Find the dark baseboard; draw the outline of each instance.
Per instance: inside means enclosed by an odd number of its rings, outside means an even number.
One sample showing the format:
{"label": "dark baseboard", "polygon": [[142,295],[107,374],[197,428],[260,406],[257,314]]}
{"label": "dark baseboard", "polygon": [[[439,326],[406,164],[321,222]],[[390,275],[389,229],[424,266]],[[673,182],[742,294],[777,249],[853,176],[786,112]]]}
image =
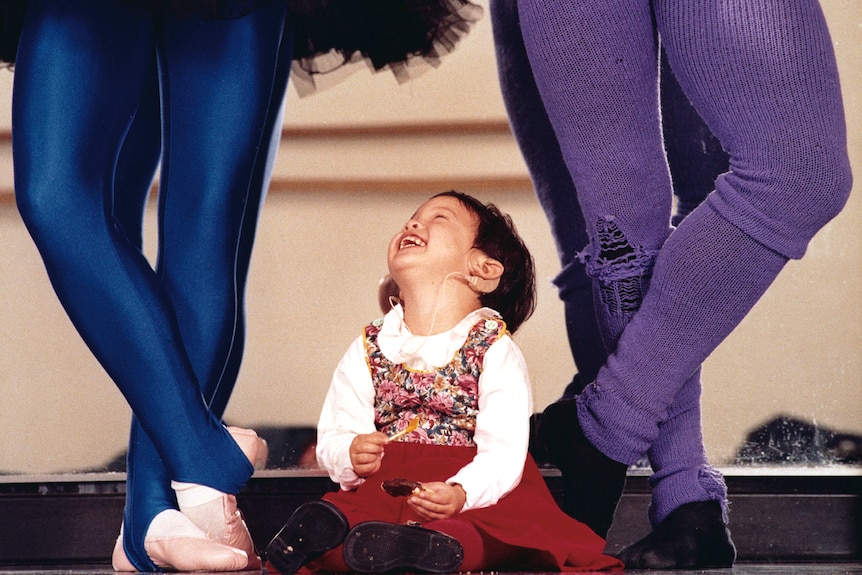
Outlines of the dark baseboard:
{"label": "dark baseboard", "polygon": [[[830,475],[825,472],[821,475],[739,475],[726,477],[731,501],[731,530],[741,561],[757,562],[778,561],[844,561],[862,559],[862,475]],[[108,564],[121,521],[125,490],[124,477],[119,473],[47,482],[43,481],[0,482],[0,565]],[[240,496],[240,504],[256,542],[263,547],[300,503],[317,499],[334,487],[327,477],[316,474],[264,472],[252,479]],[[608,551],[612,553],[648,533],[647,509],[650,498],[646,476],[630,476],[608,540]],[[548,469],[546,479],[554,497],[561,497],[558,474]]]}

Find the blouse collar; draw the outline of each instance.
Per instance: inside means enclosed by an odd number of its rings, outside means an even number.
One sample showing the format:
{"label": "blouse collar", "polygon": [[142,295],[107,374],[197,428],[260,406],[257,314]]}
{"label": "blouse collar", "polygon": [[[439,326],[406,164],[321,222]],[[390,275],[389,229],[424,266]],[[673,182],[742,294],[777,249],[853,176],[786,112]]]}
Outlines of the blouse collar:
{"label": "blouse collar", "polygon": [[377,340],[382,353],[391,361],[405,364],[411,368],[419,370],[432,370],[447,365],[464,344],[470,331],[477,322],[486,319],[498,319],[500,314],[489,308],[484,307],[471,312],[455,326],[448,331],[429,336],[414,335],[404,322],[403,309],[400,304],[392,308],[385,316]]}

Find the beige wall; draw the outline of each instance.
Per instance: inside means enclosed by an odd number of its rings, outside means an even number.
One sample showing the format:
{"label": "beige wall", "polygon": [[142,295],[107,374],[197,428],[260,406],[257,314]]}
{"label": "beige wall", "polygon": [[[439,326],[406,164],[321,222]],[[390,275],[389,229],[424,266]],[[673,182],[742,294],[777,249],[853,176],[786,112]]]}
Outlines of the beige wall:
{"label": "beige wall", "polygon": [[[460,48],[438,68],[401,87],[388,75],[372,75],[362,70],[338,86],[301,101],[291,89],[286,106],[286,133],[276,167],[275,182],[263,212],[248,292],[249,334],[246,361],[227,418],[242,424],[314,424],[333,366],[363,323],[377,316],[376,283],[385,270],[385,243],[415,207],[435,191],[454,186],[494,202],[511,213],[536,257],[540,288],[538,312],[516,336],[531,367],[537,409],[554,400],[574,370],[563,331],[562,308],[549,282],[559,268],[545,220],[530,190],[524,165],[510,136],[500,129],[506,118],[496,83],[489,21],[486,16]],[[828,427],[862,433],[862,270],[862,205],[857,186],[846,210],[816,237],[805,260],[792,262],[751,314],[705,365],[704,422],[707,445],[712,459],[720,464],[732,455],[749,429],[778,414],[794,415]],[[130,411],[73,330],[53,295],[39,259],[14,209],[9,144],[0,143],[0,286],[0,418],[5,432],[0,437],[0,469],[42,474],[99,465],[123,449]],[[851,157],[856,174],[862,174],[862,72],[858,66],[862,5],[855,0],[824,1],[838,53],[850,130]],[[0,131],[7,130],[12,74],[0,73]],[[340,131],[341,126],[384,127],[382,131]],[[419,127],[396,133],[386,129],[396,124]],[[466,132],[457,128],[461,122],[475,126]],[[150,232],[148,239],[150,253],[155,240]],[[452,122],[438,130],[422,129]]]}

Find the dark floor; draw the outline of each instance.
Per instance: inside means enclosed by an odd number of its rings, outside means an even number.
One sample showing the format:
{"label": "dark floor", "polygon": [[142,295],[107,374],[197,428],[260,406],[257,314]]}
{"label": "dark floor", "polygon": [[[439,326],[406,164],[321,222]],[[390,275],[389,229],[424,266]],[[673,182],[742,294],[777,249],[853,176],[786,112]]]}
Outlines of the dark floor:
{"label": "dark floor", "polygon": [[[633,575],[641,574],[660,575],[728,574],[737,575],[857,575],[862,574],[862,563],[837,563],[833,564],[813,563],[792,564],[739,564],[730,569],[698,570],[648,571],[629,570],[625,573]],[[41,568],[37,567],[19,568],[0,568],[0,573],[7,575],[32,575],[36,574],[53,575],[115,575],[114,571],[108,566],[89,566],[85,567],[55,567]],[[241,572],[246,575],[258,572]]]}
{"label": "dark floor", "polygon": [[[726,474],[730,498],[732,536],[740,556],[734,569],[655,571],[626,571],[630,573],[690,575],[695,573],[745,575],[862,575],[862,474],[855,468],[849,472],[788,473],[784,470],[765,470],[757,474]],[[0,479],[0,574],[96,575],[113,574],[109,557],[121,522],[126,479],[120,474],[104,474],[50,481]],[[263,472],[255,476],[238,497],[256,545],[262,549],[300,503],[318,499],[334,486],[323,473],[298,472]],[[608,553],[613,554],[650,532],[646,517],[651,495],[646,475],[630,474],[608,538]],[[546,482],[555,498],[561,495],[559,472],[545,469]],[[248,575],[262,575],[257,572],[244,572]]]}

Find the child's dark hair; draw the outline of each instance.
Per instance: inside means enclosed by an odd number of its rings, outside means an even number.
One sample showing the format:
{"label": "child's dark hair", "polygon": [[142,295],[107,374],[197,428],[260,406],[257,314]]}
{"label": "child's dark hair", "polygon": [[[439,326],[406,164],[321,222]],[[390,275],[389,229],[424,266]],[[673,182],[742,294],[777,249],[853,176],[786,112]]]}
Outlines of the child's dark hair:
{"label": "child's dark hair", "polygon": [[474,247],[503,264],[504,270],[498,286],[495,290],[480,297],[481,304],[497,311],[501,314],[510,332],[514,333],[534,312],[536,304],[535,277],[533,258],[517,232],[511,217],[503,213],[493,204],[485,204],[470,195],[452,190],[436,195],[455,197],[479,219]]}

